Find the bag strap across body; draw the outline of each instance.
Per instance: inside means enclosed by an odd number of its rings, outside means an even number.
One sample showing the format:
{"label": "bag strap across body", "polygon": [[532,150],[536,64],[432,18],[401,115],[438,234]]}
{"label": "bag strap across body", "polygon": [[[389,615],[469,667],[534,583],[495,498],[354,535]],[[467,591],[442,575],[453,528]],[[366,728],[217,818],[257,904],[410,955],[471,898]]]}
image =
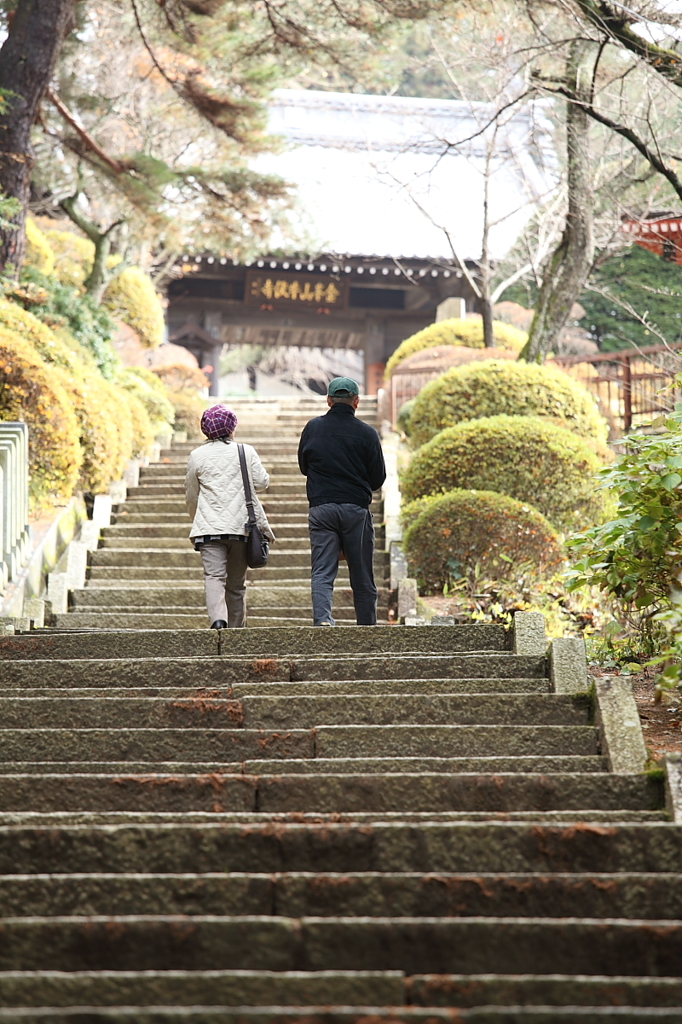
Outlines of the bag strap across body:
{"label": "bag strap across body", "polygon": [[242,444],[237,445],[246,504],[249,530],[257,525],[251,488],[246,463],[244,448]]}

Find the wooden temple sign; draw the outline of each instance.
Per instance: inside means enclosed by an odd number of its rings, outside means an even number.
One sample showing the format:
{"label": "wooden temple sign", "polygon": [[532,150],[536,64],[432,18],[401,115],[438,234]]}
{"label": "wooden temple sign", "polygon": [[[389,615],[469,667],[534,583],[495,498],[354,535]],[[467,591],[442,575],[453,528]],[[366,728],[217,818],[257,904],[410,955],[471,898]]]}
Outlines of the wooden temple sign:
{"label": "wooden temple sign", "polygon": [[310,274],[289,274],[276,271],[248,271],[246,276],[244,301],[246,305],[269,309],[310,309],[341,310],[347,307],[348,290],[347,282],[335,280],[329,277]]}
{"label": "wooden temple sign", "polygon": [[631,236],[633,242],[645,249],[666,260],[682,265],[682,216],[637,221],[633,220],[622,221],[622,231]]}

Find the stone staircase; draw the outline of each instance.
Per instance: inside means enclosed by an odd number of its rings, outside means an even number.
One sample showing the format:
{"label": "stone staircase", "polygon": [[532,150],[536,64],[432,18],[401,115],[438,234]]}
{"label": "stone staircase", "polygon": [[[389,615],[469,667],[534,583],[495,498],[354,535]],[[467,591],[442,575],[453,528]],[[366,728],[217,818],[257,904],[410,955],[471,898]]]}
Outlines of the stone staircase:
{"label": "stone staircase", "polygon": [[545,657],[514,655],[502,626],[384,627],[371,629],[256,628],[220,632],[204,629],[46,632],[0,637],[0,1021],[161,1022],[284,1024],[513,1022],[682,1021],[682,830],[666,821],[658,775],[613,775],[606,770],[588,696],[551,693]]}
{"label": "stone staircase", "polygon": [[[141,470],[139,486],[128,490],[128,500],[117,508],[113,525],[104,530],[99,550],[92,554],[85,588],[73,592],[70,612],[55,617],[58,628],[203,628],[207,625],[200,558],[188,541],[190,523],[184,502],[184,479],[188,455],[201,441],[176,444],[161,453],[161,461]],[[277,537],[267,568],[249,571],[247,586],[248,626],[309,625],[312,620],[310,592],[310,557],[304,477],[299,472],[296,455],[300,433],[307,420],[326,411],[325,398],[296,400],[228,400],[239,419],[236,438],[254,445],[271,477],[270,487],[259,495]],[[388,556],[383,552],[382,503],[377,493],[372,506],[377,530],[376,580],[380,589],[379,618],[386,622]],[[334,614],[339,626],[356,623],[346,564],[342,562],[335,591]],[[376,398],[362,397],[359,416],[376,426]]]}

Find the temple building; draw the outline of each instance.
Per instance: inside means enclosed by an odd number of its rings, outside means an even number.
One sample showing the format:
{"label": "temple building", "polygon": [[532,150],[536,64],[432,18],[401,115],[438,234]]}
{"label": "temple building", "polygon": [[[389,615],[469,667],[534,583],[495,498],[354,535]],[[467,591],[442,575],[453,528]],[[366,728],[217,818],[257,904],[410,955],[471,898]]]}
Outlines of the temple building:
{"label": "temple building", "polygon": [[268,130],[283,139],[282,152],[260,156],[254,167],[277,175],[297,186],[292,220],[300,237],[298,255],[282,256],[293,244],[285,238],[273,239],[279,254],[244,263],[206,252],[186,253],[182,275],[168,285],[168,328],[170,340],[194,351],[201,365],[214,366],[211,392],[218,394],[217,364],[222,346],[242,344],[360,350],[364,353],[365,391],[375,393],[387,359],[402,340],[441,317],[477,311],[476,281],[484,228],[484,199],[487,195],[489,250],[493,258],[503,257],[552,185],[555,166],[550,127],[541,101],[518,108],[493,134],[489,124],[494,111],[485,103],[281,89],[273,95]]}

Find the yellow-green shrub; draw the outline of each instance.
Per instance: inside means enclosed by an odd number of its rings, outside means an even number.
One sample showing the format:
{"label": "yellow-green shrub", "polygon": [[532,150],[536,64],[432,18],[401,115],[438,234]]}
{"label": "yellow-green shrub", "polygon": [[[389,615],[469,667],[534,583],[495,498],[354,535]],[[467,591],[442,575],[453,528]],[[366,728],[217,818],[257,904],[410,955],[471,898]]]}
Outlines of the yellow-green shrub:
{"label": "yellow-green shrub", "polygon": [[[410,355],[428,348],[446,345],[456,345],[480,349],[484,348],[482,320],[455,318],[432,324],[403,341],[389,359],[386,365],[386,377],[390,375],[397,366]],[[495,346],[519,353],[528,339],[526,333],[500,321],[493,321],[493,327]]]}
{"label": "yellow-green shrub", "polygon": [[470,587],[478,579],[508,581],[523,567],[532,566],[534,574],[540,579],[553,575],[563,562],[563,555],[558,536],[548,521],[534,508],[501,494],[486,491],[454,490],[433,500],[408,528],[404,537],[404,545],[412,573],[425,591],[437,591],[465,579]]}
{"label": "yellow-green shrub", "polygon": [[154,440],[155,434],[150,418],[144,405],[134,394],[127,392],[127,400],[131,415],[133,432],[132,457],[144,456],[149,453],[150,448]]}
{"label": "yellow-green shrub", "polygon": [[202,437],[200,422],[202,414],[206,408],[206,403],[198,397],[186,391],[168,390],[168,396],[174,408],[175,414],[175,431],[186,431],[190,439],[197,439]]}
{"label": "yellow-green shrub", "polygon": [[116,276],[109,284],[104,293],[103,304],[113,316],[125,322],[137,333],[143,345],[150,348],[157,347],[163,340],[165,322],[161,301],[155,289],[151,278],[138,267],[129,267]]}
{"label": "yellow-green shrub", "polygon": [[53,273],[55,264],[55,254],[46,237],[33,219],[29,217],[26,221],[25,227],[26,241],[25,264],[36,269],[41,273],[49,276]]}
{"label": "yellow-green shrub", "polygon": [[168,396],[167,390],[157,375],[147,368],[123,368],[117,374],[116,383],[138,399],[145,408],[154,434],[165,431],[169,425],[174,424],[175,416],[173,405]]}
{"label": "yellow-green shrub", "polygon": [[[62,370],[56,370],[64,390],[68,395],[78,419],[81,446],[83,458],[78,485],[84,490],[95,494],[106,492],[110,482],[119,477],[119,437],[117,423],[120,416],[120,410],[115,409],[108,386],[100,374],[90,373],[78,378]],[[121,402],[126,401],[122,395]]]}
{"label": "yellow-green shrub", "polygon": [[533,505],[559,529],[576,530],[600,521],[609,510],[609,503],[605,492],[596,487],[595,475],[604,463],[585,440],[570,431],[537,417],[499,415],[464,422],[440,432],[414,454],[401,480],[401,491],[408,501],[428,495],[464,488],[497,492]]}
{"label": "yellow-green shrub", "polygon": [[573,431],[583,437],[604,443],[609,429],[589,392],[580,384],[557,368],[503,360],[492,360],[453,368],[426,384],[418,394],[410,419],[411,441],[416,445],[424,444],[442,430],[461,422],[500,414],[541,417]]}
{"label": "yellow-green shrub", "polygon": [[106,391],[106,405],[102,413],[110,416],[116,427],[117,437],[116,456],[114,460],[114,470],[112,479],[120,479],[127,463],[133,456],[133,450],[135,445],[133,416],[128,399],[130,394],[111,382],[103,381]]}
{"label": "yellow-green shrub", "polygon": [[75,351],[54,331],[31,313],[16,303],[0,297],[0,325],[23,336],[45,361],[77,376],[82,374],[84,366]]}
{"label": "yellow-green shrub", "polygon": [[0,326],[0,420],[25,420],[29,429],[30,492],[33,507],[37,508],[48,503],[50,499],[67,499],[72,494],[77,482],[82,461],[78,422],[72,404],[59,379],[59,371],[45,363],[27,341],[18,334]]}
{"label": "yellow-green shrub", "polygon": [[56,257],[54,276],[63,284],[81,289],[85,280],[90,272],[93,263],[95,248],[93,242],[74,231],[54,229],[49,229],[44,232],[46,238]]}

